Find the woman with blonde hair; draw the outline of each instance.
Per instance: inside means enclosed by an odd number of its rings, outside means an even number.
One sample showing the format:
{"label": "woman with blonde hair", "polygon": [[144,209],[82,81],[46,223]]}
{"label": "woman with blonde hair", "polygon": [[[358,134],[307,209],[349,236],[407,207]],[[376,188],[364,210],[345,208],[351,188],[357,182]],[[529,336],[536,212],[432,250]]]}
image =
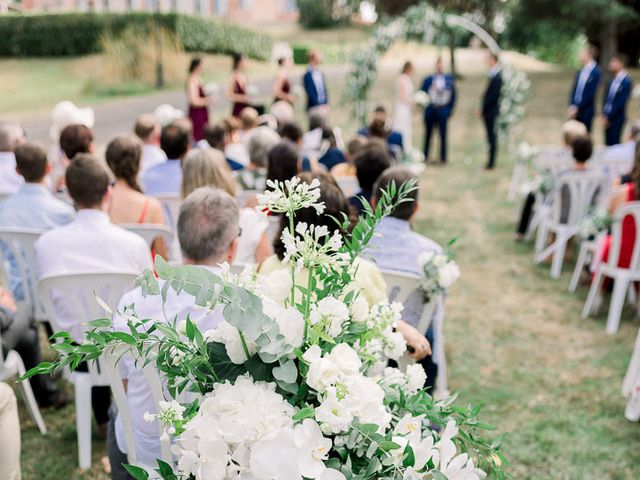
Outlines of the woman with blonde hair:
{"label": "woman with blonde hair", "polygon": [[[238,191],[238,187],[228,167],[223,153],[214,149],[196,149],[188,153],[183,163],[183,172],[181,190],[181,198],[186,198],[191,192],[200,187],[206,186],[218,188],[225,191],[235,197]],[[259,264],[272,254],[272,250],[267,233],[268,221],[264,215],[251,208],[241,208],[239,221],[241,232],[234,264]]]}

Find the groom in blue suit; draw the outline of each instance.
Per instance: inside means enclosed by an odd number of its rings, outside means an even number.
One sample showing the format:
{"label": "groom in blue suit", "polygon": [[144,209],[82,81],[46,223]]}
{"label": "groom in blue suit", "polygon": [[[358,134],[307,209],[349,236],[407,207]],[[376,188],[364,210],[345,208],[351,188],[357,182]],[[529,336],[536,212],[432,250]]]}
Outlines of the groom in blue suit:
{"label": "groom in blue suit", "polygon": [[602,117],[605,130],[605,142],[607,146],[615,145],[620,143],[623,127],[626,120],[626,109],[632,90],[632,82],[625,68],[628,60],[626,55],[618,53],[611,58],[609,65],[609,69],[613,76],[612,80],[608,84],[603,97],[603,110]]}
{"label": "groom in blue suit", "polygon": [[443,67],[442,58],[438,57],[436,64],[436,70],[434,74],[427,77],[424,81],[421,90],[429,94],[430,102],[424,112],[425,134],[425,144],[424,148],[425,162],[429,159],[431,140],[433,129],[437,126],[440,136],[440,159],[442,163],[446,163],[447,159],[447,123],[455,105],[456,97],[455,83],[453,76],[443,73]]}
{"label": "groom in blue suit", "polygon": [[568,117],[584,124],[589,132],[591,131],[592,123],[595,112],[595,99],[601,77],[601,71],[596,61],[597,53],[597,48],[593,46],[589,46],[580,52],[580,61],[582,68],[577,72],[569,101]]}

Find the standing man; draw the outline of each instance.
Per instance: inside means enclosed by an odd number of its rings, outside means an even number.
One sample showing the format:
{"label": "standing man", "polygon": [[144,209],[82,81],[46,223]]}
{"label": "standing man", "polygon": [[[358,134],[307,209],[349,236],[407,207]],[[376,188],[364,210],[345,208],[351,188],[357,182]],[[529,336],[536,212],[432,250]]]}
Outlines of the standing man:
{"label": "standing man", "polygon": [[456,95],[453,75],[444,74],[442,58],[438,57],[436,61],[435,69],[435,73],[425,78],[421,89],[428,94],[430,98],[430,102],[424,112],[425,134],[425,141],[424,152],[426,162],[429,158],[431,139],[434,127],[438,128],[440,136],[440,161],[445,164],[447,160],[447,123],[455,105]]}
{"label": "standing man", "polygon": [[500,113],[500,104],[502,84],[501,67],[499,63],[498,57],[495,53],[490,52],[487,58],[487,62],[489,69],[489,81],[483,97],[482,106],[480,112],[484,121],[489,145],[489,155],[488,162],[485,168],[488,170],[494,169],[498,143],[496,128],[496,122]]}
{"label": "standing man", "polygon": [[303,78],[303,83],[307,98],[307,111],[309,115],[316,112],[325,116],[328,109],[328,95],[326,85],[326,79],[323,73],[319,70],[319,66],[322,62],[322,56],[320,52],[313,50],[309,52],[309,64],[308,69]]}
{"label": "standing man", "polygon": [[591,131],[592,122],[595,112],[595,99],[601,77],[601,72],[596,60],[597,54],[597,50],[595,46],[590,45],[581,51],[579,58],[582,68],[577,72],[569,101],[568,116],[569,119],[574,119],[584,124],[589,132]]}
{"label": "standing man", "polygon": [[611,58],[608,68],[612,75],[612,80],[608,83],[603,100],[604,101],[602,118],[605,130],[605,144],[608,146],[619,144],[624,124],[626,120],[626,108],[632,89],[632,82],[625,68],[629,59],[624,54],[618,53]]}

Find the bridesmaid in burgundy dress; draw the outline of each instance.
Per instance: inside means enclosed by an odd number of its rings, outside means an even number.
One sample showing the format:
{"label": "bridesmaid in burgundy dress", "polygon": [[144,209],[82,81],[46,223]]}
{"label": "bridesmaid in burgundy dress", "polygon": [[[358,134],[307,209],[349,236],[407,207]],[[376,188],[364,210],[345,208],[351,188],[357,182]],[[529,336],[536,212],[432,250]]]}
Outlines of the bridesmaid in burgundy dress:
{"label": "bridesmaid in burgundy dress", "polygon": [[251,106],[251,100],[247,94],[247,81],[244,73],[245,61],[245,57],[241,54],[233,54],[233,66],[232,73],[228,89],[228,97],[232,104],[232,116],[238,118],[243,109]]}
{"label": "bridesmaid in burgundy dress", "polygon": [[292,105],[295,100],[295,95],[291,94],[291,83],[289,77],[289,73],[291,62],[287,57],[282,57],[278,59],[279,70],[276,77],[273,89],[274,95],[274,103],[280,101],[285,101]]}
{"label": "bridesmaid in burgundy dress", "polygon": [[186,87],[187,93],[187,97],[189,105],[188,114],[193,126],[193,140],[197,142],[204,138],[204,128],[209,119],[208,107],[211,101],[211,96],[205,94],[200,77],[203,69],[202,60],[196,57],[192,59],[189,69],[189,75]]}

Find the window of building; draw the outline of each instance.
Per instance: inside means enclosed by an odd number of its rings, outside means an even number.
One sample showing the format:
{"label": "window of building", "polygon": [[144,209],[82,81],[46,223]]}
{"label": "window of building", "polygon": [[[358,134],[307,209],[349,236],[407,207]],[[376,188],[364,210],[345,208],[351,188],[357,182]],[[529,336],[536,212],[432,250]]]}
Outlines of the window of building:
{"label": "window of building", "polygon": [[223,16],[228,14],[228,0],[216,0],[215,4],[216,10],[216,14],[220,16]]}
{"label": "window of building", "polygon": [[245,10],[247,10],[251,8],[252,6],[252,1],[250,0],[240,0],[240,9]]}

